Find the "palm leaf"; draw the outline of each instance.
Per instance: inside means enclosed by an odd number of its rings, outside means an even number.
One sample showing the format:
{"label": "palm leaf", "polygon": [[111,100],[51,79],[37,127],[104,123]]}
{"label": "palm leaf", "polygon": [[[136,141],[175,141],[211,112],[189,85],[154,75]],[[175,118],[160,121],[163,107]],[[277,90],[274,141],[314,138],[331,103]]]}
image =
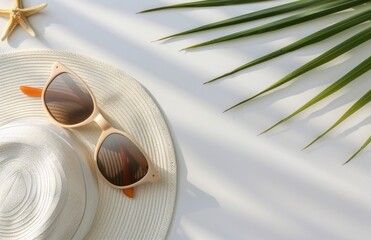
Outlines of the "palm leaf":
{"label": "palm leaf", "polygon": [[[363,107],[371,101],[371,90],[370,90],[354,104],[335,122],[332,126],[323,133],[320,135],[304,148],[305,149],[312,145],[341,123],[345,120],[350,116]],[[370,66],[368,68],[370,69],[371,64],[369,63]],[[369,58],[370,60],[371,58],[371,57]]]}
{"label": "palm leaf", "polygon": [[319,42],[335,35],[352,27],[371,19],[371,9],[366,9],[368,10],[363,11],[343,20],[312,34],[297,41],[291,44],[276,51],[270,53],[252,61],[245,64],[227,73],[210,80],[205,83],[209,83],[251,67],[282,55],[299,49],[312,44]]}
{"label": "palm leaf", "polygon": [[238,32],[221,37],[198,44],[182,49],[183,50],[187,50],[209,45],[226,41],[228,41],[244,37],[265,33],[276,30],[295,25],[325,16],[337,12],[359,5],[365,2],[367,0],[338,0],[336,1],[327,2],[318,6],[308,9],[304,12],[282,19],[260,26]]}
{"label": "palm leaf", "polygon": [[233,5],[251,3],[257,2],[268,1],[269,0],[203,0],[205,1],[200,1],[185,3],[178,4],[167,6],[150,9],[139,12],[140,13],[150,12],[168,9],[184,8],[197,7],[207,7],[220,6]]}
{"label": "palm leaf", "polygon": [[238,24],[245,23],[256,20],[274,16],[286,13],[300,9],[310,6],[314,6],[330,0],[303,0],[299,1],[296,1],[266,9],[242,15],[224,20],[205,25],[182,32],[158,39],[159,40],[163,40],[174,37],[202,31],[224,27]]}
{"label": "palm leaf", "polygon": [[[332,94],[345,86],[363,74],[367,72],[371,69],[371,57],[369,57],[355,68],[352,70],[347,74],[325,89],[305,104],[287,117],[281,120],[266,130],[261,133],[264,133],[272,129],[282,123],[288,120],[296,115]],[[313,141],[312,143],[307,146],[308,147],[313,143],[316,141]]]}
{"label": "palm leaf", "polygon": [[371,38],[371,25],[369,27],[334,47],[302,66],[287,75],[272,85],[255,95],[229,108],[224,111],[227,111],[249,101],[282,85],[303,74],[309,71],[330,61],[348,51],[358,46],[367,41]]}
{"label": "palm leaf", "polygon": [[347,160],[344,164],[348,163],[350,161],[355,157],[364,149],[370,144],[371,140],[371,135],[360,148]]}
{"label": "palm leaf", "polygon": [[[184,50],[236,39],[277,30],[315,19],[371,2],[371,0],[299,0],[297,1],[250,13],[205,25],[165,37],[159,40],[166,39],[172,37],[238,24],[269,17],[298,10],[303,10],[302,12],[267,24],[224,36],[186,48]],[[366,10],[358,13],[348,18],[307,36],[289,45],[271,53],[249,62],[231,71],[209,81],[211,82],[250,67],[304,47],[321,41],[331,37],[354,26],[367,22],[371,20],[371,8],[367,5]],[[307,72],[332,60],[337,57],[366,42],[371,38],[371,27],[369,24],[366,29],[351,37],[295,70],[290,73],[272,85],[255,95],[227,109],[226,111],[251,100],[261,95],[277,88],[286,83]],[[284,122],[332,94],[352,82],[360,76],[370,70],[371,66],[371,57],[369,57],[341,78],[322,91],[296,111],[287,117],[277,123],[263,133]],[[259,0],[206,0],[202,1],[186,3],[156,8],[143,11],[146,12],[173,8],[196,7],[206,7],[232,5],[254,2],[259,2]],[[371,90],[370,90],[348,109],[331,127],[305,147],[310,146],[371,101]],[[371,141],[370,136],[361,147],[348,159],[346,163],[352,159],[367,146]]]}

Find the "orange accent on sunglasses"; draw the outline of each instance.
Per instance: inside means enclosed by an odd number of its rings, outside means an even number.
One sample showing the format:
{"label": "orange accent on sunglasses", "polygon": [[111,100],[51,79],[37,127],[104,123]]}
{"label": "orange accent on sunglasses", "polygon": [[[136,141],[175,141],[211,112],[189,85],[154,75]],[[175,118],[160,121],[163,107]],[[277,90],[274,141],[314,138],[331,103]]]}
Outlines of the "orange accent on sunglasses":
{"label": "orange accent on sunglasses", "polygon": [[42,95],[42,91],[44,90],[40,88],[36,88],[27,86],[21,86],[19,87],[20,89],[25,95],[33,97],[41,97]]}
{"label": "orange accent on sunglasses", "polygon": [[128,188],[126,189],[122,189],[123,193],[128,197],[130,198],[134,198],[134,188]]}

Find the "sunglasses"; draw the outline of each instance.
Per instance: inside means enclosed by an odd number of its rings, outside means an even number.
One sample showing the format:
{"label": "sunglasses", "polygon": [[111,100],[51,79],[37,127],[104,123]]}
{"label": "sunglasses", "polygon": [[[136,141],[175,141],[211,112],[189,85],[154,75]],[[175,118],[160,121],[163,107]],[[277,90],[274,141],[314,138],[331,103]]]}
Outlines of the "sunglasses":
{"label": "sunglasses", "polygon": [[52,66],[52,70],[48,81],[43,89],[21,86],[22,92],[29,96],[41,96],[44,108],[49,116],[55,124],[65,128],[72,128],[84,126],[94,121],[101,128],[102,132],[96,145],[94,156],[94,162],[100,176],[112,187],[118,189],[122,189],[127,196],[133,197],[133,187],[146,182],[154,182],[159,179],[153,164],[150,160],[148,156],[138,143],[127,133],[114,128],[103,116],[97,106],[96,100],[92,92],[85,81],[72,71],[61,63],[57,62]]}

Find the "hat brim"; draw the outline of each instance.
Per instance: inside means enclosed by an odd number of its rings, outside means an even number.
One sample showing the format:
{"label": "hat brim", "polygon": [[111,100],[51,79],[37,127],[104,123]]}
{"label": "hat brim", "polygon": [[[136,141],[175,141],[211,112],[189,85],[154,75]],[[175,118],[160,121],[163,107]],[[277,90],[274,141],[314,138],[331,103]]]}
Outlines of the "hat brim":
{"label": "hat brim", "polygon": [[[19,85],[27,85],[37,87],[43,87],[47,80],[53,63],[59,61],[69,67],[84,79],[92,90],[97,100],[98,105],[103,113],[114,126],[131,134],[145,150],[155,165],[160,177],[160,181],[153,184],[145,184],[135,188],[135,199],[127,198],[122,192],[108,186],[105,182],[98,178],[99,194],[99,203],[94,223],[85,239],[165,239],[172,217],[176,193],[176,158],[170,133],[162,112],[148,92],[135,80],[123,72],[99,61],[71,53],[48,50],[36,50],[34,51],[24,51],[0,55],[0,80],[2,87],[0,97],[0,125],[13,120],[26,117],[47,117],[39,100],[25,96],[19,90]],[[72,130],[89,148],[92,153],[101,131],[93,125],[84,127]],[[93,161],[93,157],[86,160]]]}

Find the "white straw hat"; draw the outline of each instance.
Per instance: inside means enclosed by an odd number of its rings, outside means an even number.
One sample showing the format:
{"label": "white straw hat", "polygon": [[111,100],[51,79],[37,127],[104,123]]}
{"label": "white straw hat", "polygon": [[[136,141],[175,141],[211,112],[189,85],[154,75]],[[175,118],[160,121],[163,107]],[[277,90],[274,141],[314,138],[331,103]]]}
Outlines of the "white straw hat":
{"label": "white straw hat", "polygon": [[93,222],[98,203],[98,190],[96,180],[92,166],[84,159],[89,159],[89,152],[70,132],[56,126],[42,118],[23,118],[11,122],[0,127],[0,232],[0,239],[82,239],[88,232]]}
{"label": "white straw hat", "polygon": [[[71,228],[76,234],[74,239],[80,239],[86,233],[85,239],[165,239],[172,217],[176,193],[176,162],[174,150],[170,134],[163,116],[159,108],[146,90],[132,78],[118,70],[93,59],[69,53],[45,50],[37,51],[18,52],[0,55],[0,81],[2,85],[2,93],[0,97],[0,126],[18,119],[34,117],[48,121],[47,116],[41,104],[41,99],[27,97],[20,92],[18,87],[23,84],[35,87],[43,87],[47,80],[53,63],[59,61],[71,69],[85,80],[96,97],[98,105],[104,114],[114,127],[127,132],[136,139],[152,160],[160,176],[160,181],[152,184],[144,184],[134,188],[135,196],[132,200],[125,196],[121,191],[111,188],[102,179],[89,177],[89,168],[86,168],[86,162],[80,165],[82,169],[74,173],[64,171],[75,176],[76,180],[68,180],[72,183],[83,180],[86,193],[81,194],[71,195],[71,201],[81,198],[85,194],[86,202],[75,206],[85,206],[85,212],[79,217],[78,210],[75,214],[81,222],[75,229]],[[81,161],[93,161],[93,151],[101,131],[91,123],[89,126],[68,130],[88,151],[87,158],[75,157]],[[54,232],[53,239],[67,239],[74,236],[63,235],[66,228],[59,225],[53,225],[53,230],[46,228],[44,232]],[[68,212],[72,209],[66,205],[58,215],[63,217],[68,225]],[[0,236],[9,230],[1,225],[2,218],[0,206]],[[94,181],[98,182],[97,198],[94,198]],[[78,154],[80,146],[71,144]],[[70,166],[67,160],[62,162],[62,166]],[[6,144],[0,141],[0,147],[5,149]],[[94,210],[94,201],[98,201],[98,206]],[[93,218],[95,213],[94,223],[90,224]],[[56,217],[55,212],[49,216]],[[50,125],[44,123],[43,128]],[[4,169],[0,168],[0,176]],[[27,132],[23,138],[28,138]],[[17,134],[17,140],[22,139]]]}

